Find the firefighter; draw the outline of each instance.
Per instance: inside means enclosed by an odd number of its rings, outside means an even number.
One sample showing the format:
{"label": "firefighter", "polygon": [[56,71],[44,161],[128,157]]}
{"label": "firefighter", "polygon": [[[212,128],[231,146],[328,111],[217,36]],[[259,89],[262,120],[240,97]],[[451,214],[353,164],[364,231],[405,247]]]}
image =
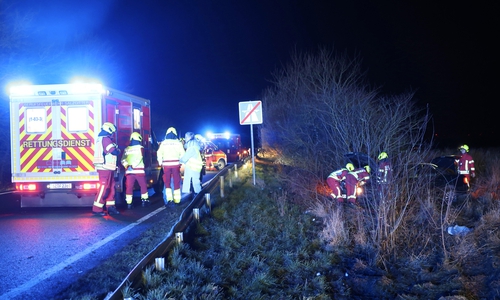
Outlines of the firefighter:
{"label": "firefighter", "polygon": [[349,163],[345,166],[349,171],[345,178],[346,188],[347,200],[350,205],[356,205],[356,189],[358,185],[362,186],[369,180],[370,176],[370,169],[368,165],[363,168],[357,168],[355,169],[353,163]]}
{"label": "firefighter", "polygon": [[470,179],[475,177],[475,170],[474,161],[472,157],[468,152],[469,152],[469,146],[465,144],[459,147],[459,152],[460,150],[461,154],[460,158],[455,160],[456,166],[457,164],[458,173],[464,177],[464,182],[467,186],[469,190],[470,188]]}
{"label": "firefighter", "polygon": [[392,167],[388,157],[388,154],[385,152],[381,152],[378,157],[378,164],[379,162],[377,177],[378,183],[385,184],[387,184],[392,174]]}
{"label": "firefighter", "polygon": [[341,168],[341,169],[334,171],[328,176],[327,180],[327,184],[332,191],[331,195],[333,199],[337,201],[339,203],[343,203],[345,199],[346,195],[344,194],[343,194],[341,185],[349,171],[345,168]]}
{"label": "firefighter", "polygon": [[[107,214],[103,210],[105,205],[109,214],[119,214],[119,213],[115,206],[115,200],[114,173],[117,167],[117,156],[119,155],[120,151],[117,144],[112,141],[112,136],[116,131],[115,125],[109,122],[107,122],[102,125],[101,131],[98,135],[95,145],[94,154],[94,165],[98,173],[100,186],[94,201],[92,210],[94,214],[104,216]],[[107,195],[106,199],[103,198]]]}
{"label": "firefighter", "polygon": [[201,189],[200,173],[202,169],[203,163],[200,152],[202,150],[200,145],[198,141],[194,138],[194,133],[188,131],[185,135],[185,141],[184,148],[187,150],[180,160],[181,163],[184,164],[184,179],[182,189],[182,193],[190,193],[192,184],[195,195],[199,193]]}
{"label": "firefighter", "polygon": [[122,158],[121,163],[125,169],[126,183],[126,188],[125,199],[127,203],[128,209],[132,209],[133,194],[133,190],[136,180],[140,187],[142,205],[145,206],[150,204],[144,166],[144,148],[142,145],[142,136],[137,132],[133,132],[130,137],[130,142],[129,146],[125,148]]}
{"label": "firefighter", "polygon": [[[181,141],[179,140],[176,129],[173,126],[167,129],[164,141],[160,145],[159,149],[157,153],[157,158],[159,165],[161,165],[163,169],[163,180],[165,188],[164,193],[165,191],[164,200],[166,206],[172,203],[180,203],[181,199],[181,174],[180,170],[181,166],[179,159],[184,155],[185,151]],[[172,180],[173,182],[173,191],[172,188]]]}

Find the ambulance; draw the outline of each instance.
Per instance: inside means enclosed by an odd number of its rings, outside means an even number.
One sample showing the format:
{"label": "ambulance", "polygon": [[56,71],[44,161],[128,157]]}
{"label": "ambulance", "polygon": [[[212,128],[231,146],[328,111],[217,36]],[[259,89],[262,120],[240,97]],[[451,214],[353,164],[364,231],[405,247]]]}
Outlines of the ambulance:
{"label": "ambulance", "polygon": [[234,162],[242,160],[249,156],[249,151],[243,147],[241,139],[240,134],[236,134],[228,132],[217,133],[208,132],[206,135],[207,139],[213,143],[222,151],[226,154],[228,162]]}
{"label": "ambulance", "polygon": [[[93,164],[95,142],[104,122],[112,122],[118,130],[111,136],[122,152],[128,145],[132,131],[142,134],[145,153],[144,158],[148,187],[157,187],[159,183],[160,169],[156,159],[157,143],[151,128],[151,109],[149,100],[96,84],[66,84],[13,86],[10,90],[10,125],[11,147],[11,179],[20,197],[20,207],[91,207],[99,186],[98,175]],[[117,204],[121,203],[125,189],[123,167],[119,164],[115,177],[115,184]]]}

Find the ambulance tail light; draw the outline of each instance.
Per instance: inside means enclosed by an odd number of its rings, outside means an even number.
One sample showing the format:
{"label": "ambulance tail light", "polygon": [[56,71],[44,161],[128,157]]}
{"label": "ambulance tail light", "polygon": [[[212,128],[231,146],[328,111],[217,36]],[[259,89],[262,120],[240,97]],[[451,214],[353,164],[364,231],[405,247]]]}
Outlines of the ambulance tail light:
{"label": "ambulance tail light", "polygon": [[19,191],[37,191],[38,189],[38,187],[36,183],[20,183],[16,184],[16,190]]}
{"label": "ambulance tail light", "polygon": [[74,187],[78,190],[96,190],[99,188],[100,184],[97,182],[84,182],[80,184],[78,184]]}

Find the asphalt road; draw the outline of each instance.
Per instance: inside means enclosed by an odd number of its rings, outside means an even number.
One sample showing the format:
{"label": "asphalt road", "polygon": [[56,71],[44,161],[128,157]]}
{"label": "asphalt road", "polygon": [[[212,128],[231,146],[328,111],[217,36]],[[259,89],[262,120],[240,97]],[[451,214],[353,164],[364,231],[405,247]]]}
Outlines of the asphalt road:
{"label": "asphalt road", "polygon": [[[0,243],[2,247],[0,257],[0,266],[2,281],[0,285],[0,299],[49,299],[86,273],[132,241],[168,214],[167,209],[163,206],[162,194],[150,196],[152,203],[149,207],[135,206],[132,210],[120,209],[121,214],[103,217],[93,215],[90,208],[18,208],[14,195],[0,195]],[[205,175],[204,181],[208,180],[216,174],[214,173]],[[183,201],[189,201],[191,195],[183,195]]]}

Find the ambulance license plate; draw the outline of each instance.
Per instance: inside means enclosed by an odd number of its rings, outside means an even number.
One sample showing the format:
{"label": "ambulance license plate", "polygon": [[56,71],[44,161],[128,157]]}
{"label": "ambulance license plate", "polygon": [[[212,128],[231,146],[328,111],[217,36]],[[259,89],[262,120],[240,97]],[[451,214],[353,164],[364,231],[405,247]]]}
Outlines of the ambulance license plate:
{"label": "ambulance license plate", "polygon": [[71,183],[53,183],[49,184],[49,189],[71,189],[72,186]]}

